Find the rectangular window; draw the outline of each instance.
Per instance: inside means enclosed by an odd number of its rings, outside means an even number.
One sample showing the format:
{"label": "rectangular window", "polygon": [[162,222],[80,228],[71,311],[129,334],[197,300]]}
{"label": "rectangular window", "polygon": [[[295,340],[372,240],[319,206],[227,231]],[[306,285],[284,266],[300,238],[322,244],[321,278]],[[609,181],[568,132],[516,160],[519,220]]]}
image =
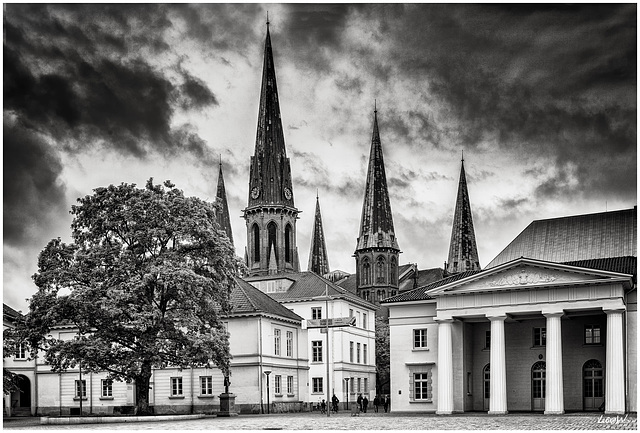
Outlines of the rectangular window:
{"label": "rectangular window", "polygon": [[486,349],[490,349],[491,347],[491,332],[492,331],[488,330],[486,331],[485,332],[485,344],[484,348]]}
{"label": "rectangular window", "polygon": [[101,397],[112,397],[113,395],[113,388],[112,390],[113,381],[110,379],[104,379],[102,380],[101,381],[101,386],[102,392]]}
{"label": "rectangular window", "polygon": [[276,356],[280,356],[280,350],[281,340],[280,333],[281,335],[280,329],[274,329],[274,355]]}
{"label": "rectangular window", "polygon": [[367,344],[363,344],[363,364],[367,364],[368,363],[367,358],[368,353],[367,352]]}
{"label": "rectangular window", "polygon": [[322,362],[323,358],[322,357],[322,341],[312,341],[312,362]]}
{"label": "rectangular window", "polygon": [[280,395],[282,394],[281,385],[281,375],[275,375],[274,380],[274,392],[276,395]]}
{"label": "rectangular window", "polygon": [[352,376],[350,379],[350,392],[351,394],[355,394],[355,388],[354,386],[355,380]]}
{"label": "rectangular window", "polygon": [[546,328],[544,327],[533,328],[533,346],[546,346]]}
{"label": "rectangular window", "polygon": [[415,329],[413,330],[414,336],[414,349],[419,348],[426,348],[427,346],[427,329]]}
{"label": "rectangular window", "polygon": [[361,314],[358,310],[356,313],[357,315],[357,319],[356,326],[361,326],[362,322],[361,321]]}
{"label": "rectangular window", "polygon": [[601,334],[600,325],[585,325],[585,344],[601,344]]}
{"label": "rectangular window", "polygon": [[357,378],[357,392],[360,393],[361,391],[361,378]]}
{"label": "rectangular window", "polygon": [[81,398],[86,398],[86,380],[82,379],[84,380],[75,380],[75,397],[78,398],[83,397]]}
{"label": "rectangular window", "polygon": [[353,317],[353,309],[349,309],[349,317]]}
{"label": "rectangular window", "polygon": [[22,343],[20,343],[17,348],[15,356],[15,359],[26,359],[27,357],[27,355],[26,344]]}
{"label": "rectangular window", "polygon": [[312,378],[312,392],[315,393],[323,393],[323,378]]}
{"label": "rectangular window", "polygon": [[286,348],[287,354],[286,352],[287,357],[292,357],[293,355],[293,332],[291,331],[287,331],[286,336]]}
{"label": "rectangular window", "polygon": [[212,376],[201,376],[200,378],[201,390],[201,395],[213,395],[212,380]]}
{"label": "rectangular window", "polygon": [[351,341],[350,344],[350,362],[353,363],[354,361],[354,342]]}
{"label": "rectangular window", "polygon": [[362,325],[363,329],[367,329],[367,314],[365,313],[363,313],[362,321]]}
{"label": "rectangular window", "polygon": [[369,391],[368,386],[368,378],[364,378],[363,380],[364,384],[364,393],[367,394],[368,394]]}
{"label": "rectangular window", "polygon": [[312,307],[312,319],[322,319],[322,308],[320,307]]}
{"label": "rectangular window", "polygon": [[173,377],[170,379],[171,387],[171,396],[182,396],[183,394],[182,381],[182,377]]}
{"label": "rectangular window", "polygon": [[359,363],[360,363],[361,359],[361,343],[357,343],[356,350],[356,362]]}
{"label": "rectangular window", "polygon": [[287,394],[292,395],[294,395],[294,377],[292,376],[287,376]]}
{"label": "rectangular window", "polygon": [[414,400],[424,400],[431,399],[430,382],[430,378],[428,373],[414,373]]}

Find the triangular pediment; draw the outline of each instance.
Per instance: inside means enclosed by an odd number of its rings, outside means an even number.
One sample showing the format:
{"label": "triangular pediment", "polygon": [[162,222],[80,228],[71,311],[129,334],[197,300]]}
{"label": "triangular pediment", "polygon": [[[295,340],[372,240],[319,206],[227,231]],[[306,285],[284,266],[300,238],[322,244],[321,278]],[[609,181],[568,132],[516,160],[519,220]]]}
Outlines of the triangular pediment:
{"label": "triangular pediment", "polygon": [[601,284],[630,281],[631,276],[613,272],[596,270],[567,265],[521,258],[500,266],[490,269],[430,290],[428,294],[433,297],[460,294],[514,290],[522,290],[552,287],[593,284]]}

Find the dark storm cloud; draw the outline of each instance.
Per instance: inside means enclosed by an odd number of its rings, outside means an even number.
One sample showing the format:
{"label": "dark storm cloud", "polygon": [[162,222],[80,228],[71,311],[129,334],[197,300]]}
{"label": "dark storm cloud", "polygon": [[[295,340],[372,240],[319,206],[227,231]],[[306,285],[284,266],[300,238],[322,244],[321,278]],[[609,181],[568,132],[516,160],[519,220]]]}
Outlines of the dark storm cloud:
{"label": "dark storm cloud", "polygon": [[96,145],[138,157],[144,157],[151,151],[168,155],[187,151],[199,158],[206,152],[205,143],[192,132],[186,134],[182,126],[172,127],[172,118],[177,107],[186,110],[207,108],[218,104],[215,94],[200,79],[185,72],[178,74],[181,81],[171,80],[144,59],[145,53],[167,49],[168,45],[162,43],[163,32],[171,27],[166,8],[161,5],[116,5],[104,6],[70,5],[55,6],[39,5],[8,5],[6,19],[12,32],[8,35],[4,49],[5,66],[4,75],[5,108],[14,111],[26,126],[50,135],[65,149],[72,151]]}
{"label": "dark storm cloud", "polygon": [[59,156],[41,137],[17,124],[5,115],[3,126],[3,240],[10,245],[23,245],[33,240],[33,233],[51,225],[55,213],[63,212],[68,207],[64,201],[66,187],[58,181],[62,166]]}

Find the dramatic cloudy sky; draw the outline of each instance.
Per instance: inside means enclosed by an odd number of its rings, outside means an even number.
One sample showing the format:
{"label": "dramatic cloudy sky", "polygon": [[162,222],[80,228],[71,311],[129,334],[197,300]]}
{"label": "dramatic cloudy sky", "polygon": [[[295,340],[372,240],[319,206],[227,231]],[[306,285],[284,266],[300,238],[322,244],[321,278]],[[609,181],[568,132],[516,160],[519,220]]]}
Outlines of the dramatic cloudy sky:
{"label": "dramatic cloudy sky", "polygon": [[285,138],[292,168],[296,205],[302,212],[297,226],[300,263],[306,270],[316,194],[318,189],[331,268],[354,272],[353,253],[358,232],[376,99],[394,221],[403,263],[414,262],[421,268],[441,267],[447,256],[462,150],[464,155],[480,259],[483,267],[534,219],[626,208],[636,205],[637,157],[636,137],[637,5],[555,5],[281,5],[277,4],[139,5],[6,5],[4,11],[4,174],[3,178],[4,302],[24,311],[35,288],[30,277],[36,270],[37,254],[52,237],[70,241],[70,206],[97,187],[125,182],[143,185],[148,178],[173,180],[188,195],[214,200],[219,155],[222,159],[237,254],[243,257],[247,231],[240,213],[247,203],[249,161],[254,149],[266,17],[269,13]]}

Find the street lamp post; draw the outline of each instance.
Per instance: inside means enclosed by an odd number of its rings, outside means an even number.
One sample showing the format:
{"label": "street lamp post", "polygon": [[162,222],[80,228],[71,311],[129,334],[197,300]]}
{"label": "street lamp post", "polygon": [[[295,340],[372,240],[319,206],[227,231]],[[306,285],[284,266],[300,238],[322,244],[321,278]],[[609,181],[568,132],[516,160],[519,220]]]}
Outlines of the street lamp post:
{"label": "street lamp post", "polygon": [[268,371],[264,371],[267,377],[267,411],[268,415],[270,413],[270,409],[269,394],[270,394],[269,387],[269,376],[271,372],[271,371],[266,370]]}
{"label": "street lamp post", "polygon": [[346,399],[346,409],[344,410],[348,410],[349,408],[349,379],[348,377],[344,379],[345,381]]}

